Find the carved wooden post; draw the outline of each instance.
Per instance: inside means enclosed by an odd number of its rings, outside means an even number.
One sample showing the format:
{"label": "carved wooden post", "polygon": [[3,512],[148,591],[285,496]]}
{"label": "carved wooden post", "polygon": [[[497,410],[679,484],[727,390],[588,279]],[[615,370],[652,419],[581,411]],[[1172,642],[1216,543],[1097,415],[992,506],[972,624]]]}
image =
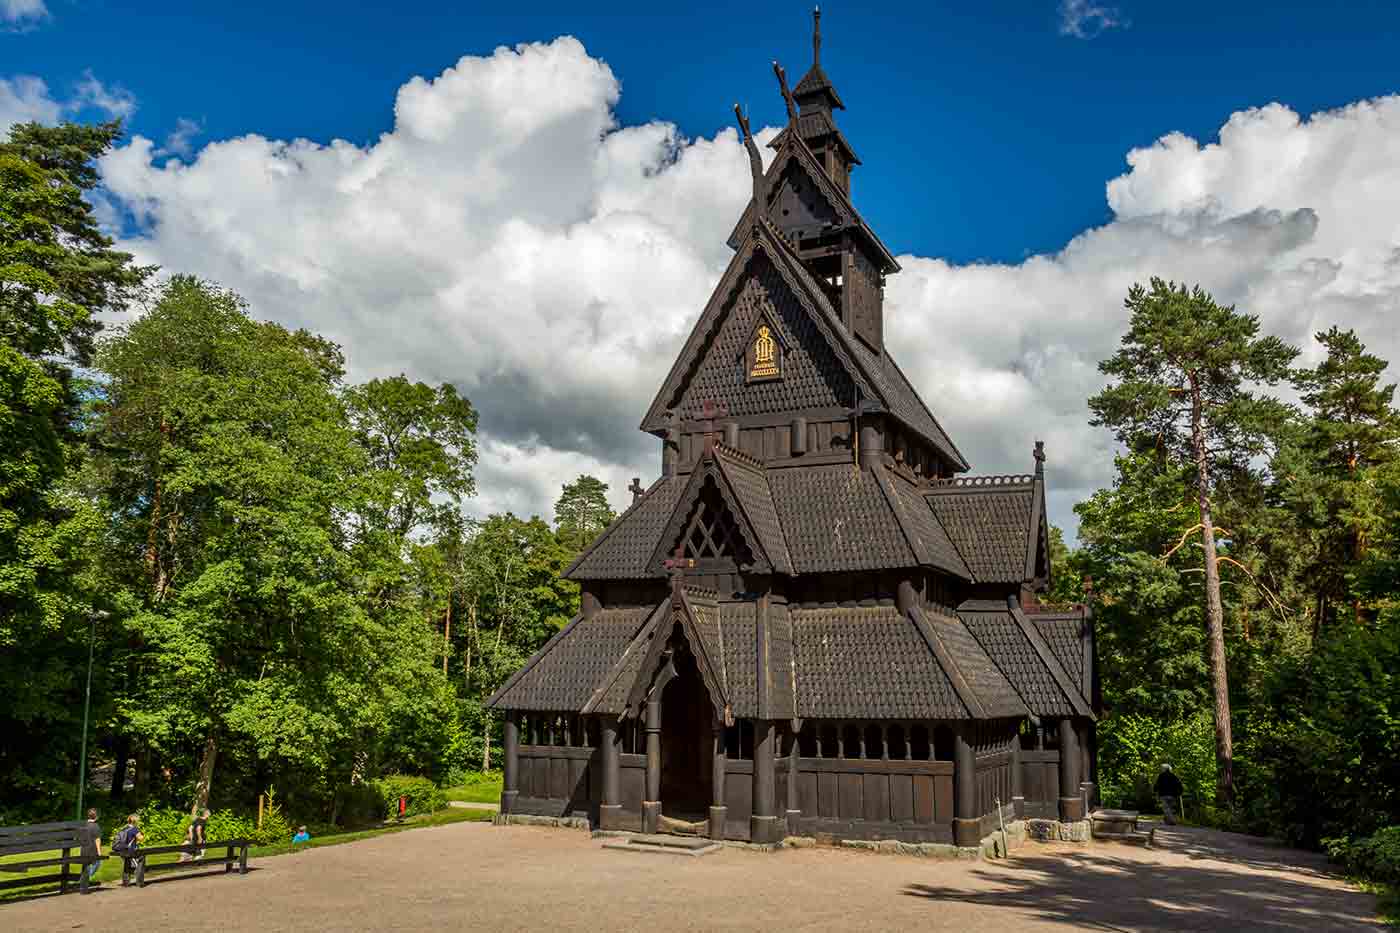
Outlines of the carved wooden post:
{"label": "carved wooden post", "polygon": [[973,748],[966,734],[971,724],[967,724],[955,734],[954,775],[954,808],[953,833],[955,846],[975,847],[980,844],[981,835],[976,795],[975,756]]}
{"label": "carved wooden post", "polygon": [[643,802],[643,832],[654,833],[658,830],[660,809],[661,757],[660,735],[661,729],[661,702],[659,698],[650,700],[646,704],[645,719],[646,741],[646,765],[645,784],[646,796]]}
{"label": "carved wooden post", "polygon": [[600,806],[599,823],[601,830],[617,829],[621,812],[620,787],[620,760],[618,742],[619,721],[611,716],[603,716],[600,723],[600,753],[602,769],[602,800]]}
{"label": "carved wooden post", "polygon": [[1078,738],[1073,721],[1067,718],[1060,720],[1059,727],[1060,734],[1059,765],[1060,786],[1059,813],[1061,821],[1068,822],[1083,820],[1085,816],[1083,800],[1080,795],[1079,782],[1080,755]]}
{"label": "carved wooden post", "polygon": [[799,753],[800,744],[798,731],[794,730],[791,733],[786,790],[786,818],[788,835],[796,835],[799,830],[799,821],[801,814],[801,809],[798,797],[799,793]]}
{"label": "carved wooden post", "polygon": [[507,713],[503,729],[504,737],[503,787],[500,804],[500,813],[505,816],[513,812],[518,793],[519,727],[519,713],[512,711]]}
{"label": "carved wooden post", "polygon": [[780,841],[781,828],[775,812],[775,782],[774,725],[772,721],[754,721],[754,749],[752,783],[752,815],[750,819],[750,841],[757,843],[770,843]]}
{"label": "carved wooden post", "polygon": [[726,790],[726,768],[725,725],[717,718],[712,725],[712,802],[709,808],[709,836],[714,839],[724,839],[727,817]]}

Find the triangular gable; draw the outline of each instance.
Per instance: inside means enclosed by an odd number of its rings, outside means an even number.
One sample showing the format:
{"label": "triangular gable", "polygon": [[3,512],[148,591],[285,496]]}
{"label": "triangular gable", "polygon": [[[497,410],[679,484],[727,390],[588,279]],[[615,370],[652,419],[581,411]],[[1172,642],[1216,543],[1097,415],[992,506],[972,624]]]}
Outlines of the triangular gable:
{"label": "triangular gable", "polygon": [[681,547],[683,557],[697,561],[697,566],[703,567],[706,560],[732,559],[738,569],[766,573],[773,572],[773,563],[747,515],[740,505],[733,484],[717,462],[712,458],[694,470],[656,544],[650,563],[658,568]]}
{"label": "triangular gable", "polygon": [[694,658],[718,719],[729,725],[733,722],[732,708],[726,687],[722,647],[707,643],[700,630],[700,617],[704,612],[717,613],[714,594],[694,595],[683,587],[674,590],[667,616],[671,623],[659,622],[650,639],[650,644],[629,690],[622,715],[639,715],[655,677],[661,670],[671,636],[678,631],[685,640]]}
{"label": "triangular gable", "polygon": [[612,579],[641,578],[660,575],[659,569],[650,568],[645,564],[651,552],[657,527],[669,516],[681,483],[673,477],[664,477],[658,479],[591,542],[560,575],[567,579]]}
{"label": "triangular gable", "polygon": [[715,443],[715,463],[726,479],[749,527],[753,532],[773,569],[778,573],[791,574],[795,572],[764,465],[743,452]]}
{"label": "triangular gable", "polygon": [[1060,715],[1067,711],[1092,719],[1094,715],[1079,686],[1069,674],[1039,628],[1028,619],[1013,597],[1005,601],[991,600],[967,600],[958,606],[958,613],[979,640],[989,642],[983,646],[1005,672],[1027,704],[1039,715]]}
{"label": "triangular gable", "polygon": [[[796,162],[804,175],[811,181],[818,196],[836,219],[840,227],[852,227],[859,231],[873,248],[877,267],[885,274],[897,272],[900,267],[892,254],[855,208],[846,192],[830,178],[806,143],[798,134],[788,133],[765,174],[765,189],[769,203],[765,212],[771,219],[775,203],[784,197],[784,182],[791,178],[791,163]],[[728,240],[730,247],[736,249],[741,245],[745,232],[755,221],[754,202],[751,198]]]}
{"label": "triangular gable", "polygon": [[[848,346],[851,340],[835,317],[827,317],[804,291],[781,258],[783,251],[780,238],[767,224],[753,228],[731,261],[643,419],[640,429],[657,434],[668,427],[667,413],[679,405],[686,391],[714,348],[728,318],[736,309],[741,290],[754,278],[762,275],[765,262],[769,264],[797,304],[793,313],[815,326],[799,328],[813,333],[804,351],[815,359],[830,353],[843,377],[851,382],[863,398],[879,397]],[[799,341],[791,328],[783,327],[782,335],[791,351]],[[790,377],[795,377],[789,361],[789,376],[777,383],[758,384],[762,387],[791,385]],[[719,366],[736,368],[736,360],[720,359]],[[838,401],[844,405],[854,404],[854,397]]]}

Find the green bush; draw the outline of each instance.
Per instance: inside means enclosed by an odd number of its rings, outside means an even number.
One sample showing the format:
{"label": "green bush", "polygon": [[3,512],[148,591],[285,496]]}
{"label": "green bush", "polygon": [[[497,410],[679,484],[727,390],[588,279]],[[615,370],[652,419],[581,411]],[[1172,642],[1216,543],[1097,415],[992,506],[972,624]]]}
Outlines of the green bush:
{"label": "green bush", "polygon": [[428,778],[403,775],[390,775],[373,782],[383,797],[383,818],[390,819],[398,817],[398,801],[400,796],[408,797],[406,815],[411,816],[430,813],[447,807],[445,793]]}
{"label": "green bush", "polygon": [[[258,825],[256,812],[240,813],[227,809],[212,811],[206,830],[206,838],[211,841],[246,838],[258,845],[289,841],[294,829],[277,802],[275,791],[270,789],[266,793],[261,829]],[[191,815],[184,810],[157,804],[149,804],[140,811],[141,830],[145,837],[144,846],[176,845],[184,842],[187,829],[192,821]],[[123,821],[112,828],[112,837],[125,825]]]}
{"label": "green bush", "polygon": [[1213,801],[1215,790],[1214,728],[1211,711],[1203,710],[1187,719],[1167,722],[1136,714],[1107,717],[1099,725],[1099,763],[1100,793],[1105,805],[1156,811],[1158,804],[1153,788],[1162,764],[1170,763],[1182,783],[1187,803],[1194,811]]}
{"label": "green bush", "polygon": [[1389,826],[1378,831],[1372,835],[1355,839],[1328,839],[1325,843],[1329,856],[1354,877],[1391,884],[1400,884],[1400,826]]}
{"label": "green bush", "polygon": [[336,791],[335,823],[342,826],[362,826],[381,821],[385,818],[387,804],[381,787],[378,782],[344,784]]}

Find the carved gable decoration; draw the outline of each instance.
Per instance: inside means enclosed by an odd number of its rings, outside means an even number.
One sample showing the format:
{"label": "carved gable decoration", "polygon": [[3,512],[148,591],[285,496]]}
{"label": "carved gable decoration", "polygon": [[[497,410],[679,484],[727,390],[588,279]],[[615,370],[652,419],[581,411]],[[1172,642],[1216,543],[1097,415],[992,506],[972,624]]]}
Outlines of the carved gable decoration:
{"label": "carved gable decoration", "polygon": [[713,475],[706,477],[687,518],[676,547],[680,549],[682,558],[694,560],[697,567],[715,566],[717,561],[726,564],[732,562],[735,567],[751,566],[754,562],[753,556],[743,538],[734,515],[721,495]]}
{"label": "carved gable decoration", "polygon": [[747,345],[744,366],[747,383],[778,379],[782,378],[783,347],[778,330],[766,314],[761,314],[757,325]]}
{"label": "carved gable decoration", "polygon": [[[697,418],[705,398],[725,404],[732,418],[780,411],[849,406],[854,398],[854,380],[772,261],[760,251],[753,256],[742,283],[738,286],[676,395],[665,406]],[[768,347],[760,330],[767,326],[773,352],[771,364],[759,358],[758,349]]]}

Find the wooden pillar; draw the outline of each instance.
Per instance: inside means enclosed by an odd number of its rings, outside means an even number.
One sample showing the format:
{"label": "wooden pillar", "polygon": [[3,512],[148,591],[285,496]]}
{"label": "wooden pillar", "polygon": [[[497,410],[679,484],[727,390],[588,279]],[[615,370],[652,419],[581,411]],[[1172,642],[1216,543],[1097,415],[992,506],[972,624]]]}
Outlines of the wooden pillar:
{"label": "wooden pillar", "polygon": [[972,724],[967,722],[955,735],[954,768],[954,811],[953,828],[954,844],[963,847],[978,847],[981,839],[980,822],[976,796],[975,753],[966,733]]}
{"label": "wooden pillar", "polygon": [[1083,800],[1080,794],[1080,755],[1078,737],[1073,719],[1060,719],[1059,728],[1060,735],[1059,764],[1060,790],[1059,805],[1059,814],[1062,822],[1073,822],[1083,820],[1085,816]]}
{"label": "wooden pillar", "polygon": [[603,716],[600,722],[600,755],[602,770],[602,800],[600,804],[599,828],[604,830],[617,829],[621,814],[620,785],[620,757],[618,743],[619,721],[612,716]]}
{"label": "wooden pillar", "polygon": [[1013,737],[1011,749],[1011,784],[1012,802],[1015,818],[1022,820],[1025,816],[1024,784],[1023,767],[1021,757],[1022,746],[1019,731]]}
{"label": "wooden pillar", "polygon": [[500,804],[500,814],[505,815],[512,813],[518,796],[519,730],[519,713],[511,711],[506,714],[503,733],[504,749],[503,778],[503,787]]}
{"label": "wooden pillar", "polygon": [[756,843],[773,843],[781,840],[782,825],[775,813],[775,732],[773,721],[755,720],[754,725],[754,749],[752,783],[752,814],[750,820],[750,841]]}
{"label": "wooden pillar", "polygon": [[658,830],[660,812],[661,752],[660,740],[661,724],[661,702],[659,698],[647,701],[645,711],[646,757],[645,788],[646,793],[643,803],[643,832],[654,833]]}
{"label": "wooden pillar", "polygon": [[859,454],[860,466],[864,469],[868,469],[874,464],[882,461],[884,450],[884,442],[883,435],[879,429],[872,425],[867,424],[860,427],[859,440],[860,447]]}
{"label": "wooden pillar", "polygon": [[799,733],[793,729],[790,733],[790,743],[788,769],[786,785],[786,830],[788,835],[796,835],[799,830],[799,820],[801,816],[801,810],[799,800]]}
{"label": "wooden pillar", "polygon": [[725,744],[725,725],[717,718],[712,727],[712,802],[709,808],[708,824],[709,836],[714,839],[724,839],[727,819],[726,788],[726,774],[727,760]]}

